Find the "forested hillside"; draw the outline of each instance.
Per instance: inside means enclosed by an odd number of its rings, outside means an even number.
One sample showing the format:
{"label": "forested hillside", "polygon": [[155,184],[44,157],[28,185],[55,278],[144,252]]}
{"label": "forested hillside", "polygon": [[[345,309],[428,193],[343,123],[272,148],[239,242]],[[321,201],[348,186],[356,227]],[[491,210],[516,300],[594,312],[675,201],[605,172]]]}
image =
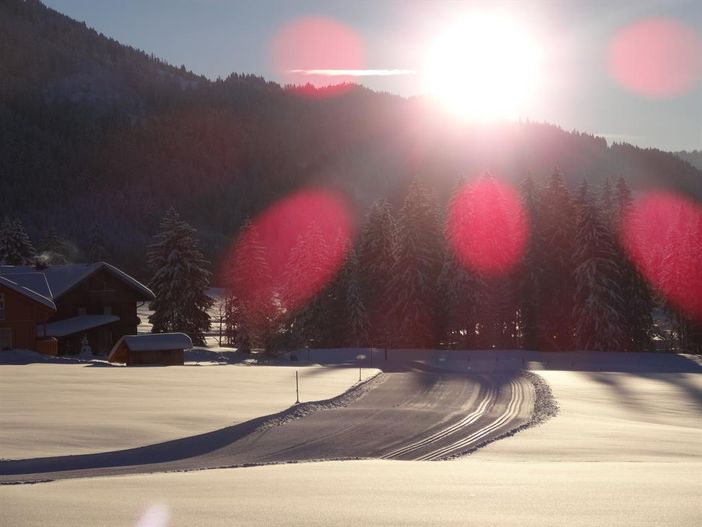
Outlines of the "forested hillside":
{"label": "forested hillside", "polygon": [[443,207],[459,178],[475,178],[487,171],[515,184],[528,174],[545,178],[557,165],[572,189],[586,176],[594,186],[608,178],[625,177],[634,191],[662,186],[697,195],[702,173],[670,153],[623,144],[608,145],[604,139],[537,122],[467,128],[437,114],[427,100],[402,98],[355,87],[335,96],[333,90],[287,88],[254,76],[233,74],[227,79],[211,81],[119,43],[32,0],[0,0],[0,206],[4,216],[21,219],[34,240],[56,231],[86,255],[90,245],[103,247],[105,257],[143,278],[146,246],[165,210],[172,205],[198,230],[204,252],[216,264],[243,223],[277,199],[310,184],[328,186],[340,192],[360,219],[374,200],[382,196],[397,206],[413,177],[432,189]]}
{"label": "forested hillside", "polygon": [[702,170],[702,151],[696,150],[691,151],[680,151],[675,153],[678,157],[686,161],[691,165],[699,170]]}

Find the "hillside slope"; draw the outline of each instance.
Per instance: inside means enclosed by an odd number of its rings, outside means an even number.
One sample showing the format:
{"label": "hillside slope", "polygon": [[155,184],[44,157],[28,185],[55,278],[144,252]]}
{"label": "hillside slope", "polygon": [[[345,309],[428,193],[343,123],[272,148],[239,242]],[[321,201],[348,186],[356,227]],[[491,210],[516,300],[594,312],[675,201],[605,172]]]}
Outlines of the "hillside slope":
{"label": "hillside slope", "polygon": [[308,184],[325,184],[342,192],[361,216],[371,201],[382,195],[395,199],[413,176],[427,181],[443,201],[459,177],[475,177],[487,169],[515,183],[530,172],[537,179],[559,167],[573,185],[586,176],[596,185],[608,177],[625,176],[634,189],[666,186],[699,196],[702,173],[672,154],[623,144],[608,145],[604,139],[535,122],[476,127],[462,126],[439,114],[425,101],[378,93],[356,86],[335,97],[330,90],[291,90],[255,76],[234,74],[224,80],[210,81],[106,37],[34,0],[1,0],[0,11],[0,177],[3,183],[0,205],[5,214],[21,218],[35,240],[52,227],[84,249],[97,238],[107,250],[107,257],[133,271],[143,271],[144,249],[166,207],[174,204],[199,230],[208,256],[216,261],[247,216],[255,215],[274,200]]}

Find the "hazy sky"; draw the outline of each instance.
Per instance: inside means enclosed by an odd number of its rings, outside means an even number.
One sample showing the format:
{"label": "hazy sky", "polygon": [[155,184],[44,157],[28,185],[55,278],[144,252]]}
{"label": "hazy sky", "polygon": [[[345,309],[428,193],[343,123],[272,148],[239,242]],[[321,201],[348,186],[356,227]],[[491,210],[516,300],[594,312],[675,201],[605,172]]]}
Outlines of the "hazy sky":
{"label": "hazy sky", "polygon": [[[520,117],[555,123],[565,128],[599,134],[613,140],[666,149],[702,149],[702,14],[702,2],[696,0],[563,1],[543,2],[508,2],[500,5],[500,13],[506,13],[533,37],[541,52],[538,83],[527,104],[519,110]],[[494,7],[494,2],[448,2],[371,0],[342,1],[128,0],[44,0],[47,5],[120,41],[211,78],[224,77],[233,72],[252,73],[281,82],[290,79],[275,65],[275,43],[296,27],[304,29],[306,17],[324,17],[362,46],[362,61],[346,67],[375,71],[369,77],[360,70],[354,80],[373,89],[409,96],[423,94],[427,89],[416,72],[425,71],[427,51],[460,17]],[[638,62],[661,61],[660,69],[643,77],[648,84],[643,90],[627,86],[611,71],[612,48],[625,36],[632,37],[618,48],[642,52]],[[651,22],[664,29],[662,46],[669,54],[659,54],[655,39],[646,32]],[[691,38],[698,52],[693,56],[682,53],[667,40],[690,44]],[[674,74],[683,72],[687,81],[670,85],[671,67]],[[684,37],[668,39],[665,30],[678,27]],[[407,70],[392,75],[380,70]],[[636,75],[637,67],[630,67],[629,74]]]}

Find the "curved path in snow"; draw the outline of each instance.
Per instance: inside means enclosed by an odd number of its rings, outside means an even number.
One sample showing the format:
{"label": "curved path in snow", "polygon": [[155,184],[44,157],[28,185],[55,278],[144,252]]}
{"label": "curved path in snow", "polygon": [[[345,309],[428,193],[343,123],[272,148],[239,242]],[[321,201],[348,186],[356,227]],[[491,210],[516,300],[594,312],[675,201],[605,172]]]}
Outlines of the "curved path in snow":
{"label": "curved path in snow", "polygon": [[34,482],[68,478],[188,470],[317,460],[373,458],[409,460],[441,460],[468,452],[529,422],[534,404],[534,387],[525,377],[504,375],[482,376],[457,373],[411,372],[384,373],[385,381],[345,407],[325,409],[278,426],[262,427],[268,418],[264,417],[209,433],[138,448],[94,454],[0,461],[0,483]]}

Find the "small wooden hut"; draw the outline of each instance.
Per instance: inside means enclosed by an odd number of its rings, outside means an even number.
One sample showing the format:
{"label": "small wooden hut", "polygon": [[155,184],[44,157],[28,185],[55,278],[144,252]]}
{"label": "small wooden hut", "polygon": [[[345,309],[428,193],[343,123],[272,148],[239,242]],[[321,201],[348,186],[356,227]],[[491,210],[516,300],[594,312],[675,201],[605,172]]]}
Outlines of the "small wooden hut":
{"label": "small wooden hut", "polygon": [[122,336],[110,351],[108,358],[110,362],[124,363],[128,365],[184,365],[184,351],[192,347],[192,341],[188,335],[181,333],[154,333],[156,334],[128,335]]}

